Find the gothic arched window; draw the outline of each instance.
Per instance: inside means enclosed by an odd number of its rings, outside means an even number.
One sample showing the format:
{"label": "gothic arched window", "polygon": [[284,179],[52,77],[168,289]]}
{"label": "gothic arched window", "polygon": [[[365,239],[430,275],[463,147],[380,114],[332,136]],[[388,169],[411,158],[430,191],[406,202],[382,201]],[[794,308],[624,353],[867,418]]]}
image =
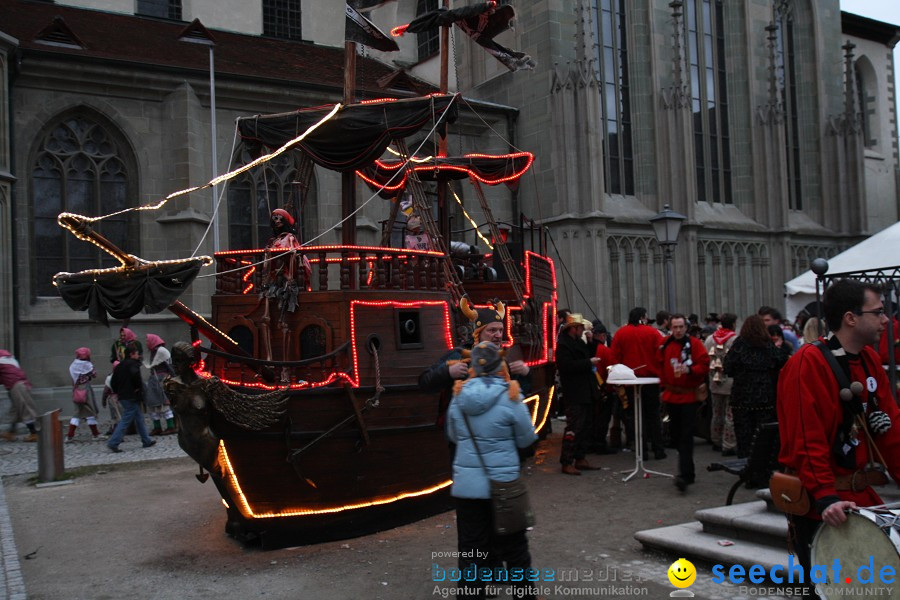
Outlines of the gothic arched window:
{"label": "gothic arched window", "polygon": [[[229,249],[249,249],[262,248],[272,235],[270,220],[271,210],[283,207],[290,202],[293,206],[292,213],[297,220],[295,228],[301,241],[309,240],[317,235],[317,195],[315,177],[306,182],[298,181],[299,161],[294,153],[285,153],[242,175],[237,179],[229,183],[228,194]],[[245,151],[241,151],[240,164],[245,164],[253,160]],[[302,192],[305,185],[309,186],[305,198]]]}
{"label": "gothic arched window", "polygon": [[594,20],[597,58],[598,80],[601,84],[601,103],[604,128],[604,157],[605,191],[612,194],[634,195],[634,171],[629,90],[630,90],[627,53],[626,0],[599,0],[595,6],[596,16]]}
{"label": "gothic arched window", "polygon": [[685,7],[689,74],[698,200],[719,203],[732,203],[730,147],[725,51],[724,3],[720,0],[687,0]]}
{"label": "gothic arched window", "polygon": [[[57,225],[57,216],[65,211],[93,217],[118,212],[132,205],[135,194],[135,163],[132,152],[119,132],[100,117],[79,109],[53,121],[40,137],[34,159],[31,163],[31,176],[33,295],[38,296],[57,296],[51,281],[53,274],[63,271],[71,272],[117,266],[117,261],[94,245],[77,239]],[[94,226],[97,231],[121,248],[132,254],[139,254],[139,237],[135,228],[138,221],[125,214],[98,221]]]}
{"label": "gothic arched window", "polygon": [[879,143],[878,136],[878,105],[877,78],[871,61],[865,56],[861,56],[854,64],[854,72],[857,96],[857,108],[861,116],[864,138],[864,144],[867,149],[878,149]]}
{"label": "gothic arched window", "polygon": [[776,79],[785,113],[785,138],[789,195],[789,207],[794,210],[803,209],[802,196],[802,182],[800,168],[801,163],[800,118],[797,61],[797,52],[794,28],[794,6],[790,0],[777,0],[775,7],[776,47]]}

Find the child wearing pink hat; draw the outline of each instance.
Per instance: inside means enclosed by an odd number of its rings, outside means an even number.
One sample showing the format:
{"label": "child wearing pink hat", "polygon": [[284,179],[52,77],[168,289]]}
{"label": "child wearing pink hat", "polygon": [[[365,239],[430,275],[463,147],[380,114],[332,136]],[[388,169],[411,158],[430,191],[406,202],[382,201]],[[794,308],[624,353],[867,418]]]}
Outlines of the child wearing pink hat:
{"label": "child wearing pink hat", "polygon": [[73,388],[72,397],[75,409],[74,414],[70,421],[65,441],[68,443],[74,441],[76,430],[82,419],[86,420],[95,441],[104,440],[107,436],[102,436],[97,427],[97,417],[98,411],[94,397],[91,381],[98,375],[91,361],[91,352],[89,348],[81,347],[76,350],[75,359],[68,369],[73,382]]}
{"label": "child wearing pink hat", "polygon": [[[169,435],[177,432],[173,415],[168,398],[165,394],[162,384],[165,380],[174,374],[171,364],[171,354],[165,346],[165,341],[159,336],[155,334],[146,334],[147,346],[150,352],[150,361],[144,365],[151,371],[145,388],[144,399],[145,407],[151,418],[153,425],[150,435]],[[162,422],[165,418],[166,428],[162,430]]]}

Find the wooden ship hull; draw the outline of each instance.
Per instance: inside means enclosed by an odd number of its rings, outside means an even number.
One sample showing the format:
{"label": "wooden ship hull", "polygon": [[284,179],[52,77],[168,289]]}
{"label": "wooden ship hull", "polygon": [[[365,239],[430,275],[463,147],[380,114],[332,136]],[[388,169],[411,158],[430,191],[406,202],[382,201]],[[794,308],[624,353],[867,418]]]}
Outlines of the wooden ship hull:
{"label": "wooden ship hull", "polygon": [[[242,540],[271,545],[307,543],[362,534],[449,508],[451,457],[443,422],[450,392],[424,391],[418,385],[419,376],[472,334],[457,306],[464,294],[476,308],[501,300],[508,306],[504,339],[508,360],[523,360],[531,370],[520,382],[536,431],[544,428],[553,394],[556,294],[554,265],[542,252],[546,245],[537,226],[515,228],[516,249],[510,252],[480,185],[514,185],[534,161],[530,153],[414,159],[403,141],[433,122],[435,128],[455,119],[459,96],[438,94],[422,98],[379,101],[239,119],[238,131],[259,164],[289,150],[299,152],[301,181],[312,175],[315,165],[343,172],[350,190],[357,176],[394,201],[381,246],[389,246],[401,192],[412,197],[413,212],[424,224],[428,250],[357,246],[353,221],[342,221],[343,246],[302,246],[296,238],[286,246],[270,242],[270,249],[221,251],[216,256],[157,262],[145,261],[116,247],[93,227],[97,219],[63,212],[57,222],[78,238],[99,245],[122,264],[114,269],[57,274],[54,281],[68,305],[105,324],[107,315],[126,320],[141,310],[170,310],[190,325],[194,351],[172,347],[178,375],[165,383],[180,425],[179,444],[211,477],[227,509],[227,532]],[[451,179],[470,179],[495,240],[493,256],[476,254],[471,247],[459,257],[450,251],[447,203],[438,201],[439,218],[436,223],[422,181],[435,182],[440,197]],[[176,300],[203,266],[215,262],[216,285],[210,322]],[[123,286],[135,287],[131,294],[142,302],[117,303]],[[391,143],[398,158],[380,159]],[[198,351],[203,359],[196,368],[190,361]],[[245,166],[216,179],[234,178]],[[211,343],[202,347],[201,334]]]}
{"label": "wooden ship hull", "polygon": [[[219,439],[219,472],[211,474],[227,508],[227,532],[244,541],[260,540],[265,545],[306,543],[365,534],[449,509],[452,458],[442,422],[448,395],[419,390],[418,376],[458,344],[456,311],[436,253],[386,248],[330,247],[303,249],[312,266],[312,276],[299,296],[297,309],[282,316],[274,300],[260,299],[261,274],[240,271],[218,275],[212,323],[253,357],[272,356],[264,364],[275,374],[276,382],[265,384],[248,364],[210,348],[202,368],[231,387],[246,393],[287,388],[287,410],[279,423],[259,431],[247,431],[212,411],[211,428]],[[466,281],[466,290],[476,305],[498,298],[511,303],[506,336],[509,346],[515,344],[531,368],[525,395],[537,431],[545,427],[553,392],[552,344],[555,337],[555,277],[551,260],[529,252],[524,256],[527,293],[523,305],[517,305],[510,282]],[[215,256],[219,273],[231,271],[235,265],[257,263],[266,251],[234,251]]]}

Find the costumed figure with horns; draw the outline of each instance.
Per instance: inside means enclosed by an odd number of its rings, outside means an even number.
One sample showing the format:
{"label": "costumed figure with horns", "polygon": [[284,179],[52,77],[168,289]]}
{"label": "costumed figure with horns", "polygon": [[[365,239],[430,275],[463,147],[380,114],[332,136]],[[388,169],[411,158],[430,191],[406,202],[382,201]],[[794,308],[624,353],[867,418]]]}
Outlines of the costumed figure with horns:
{"label": "costumed figure with horns", "polygon": [[[500,347],[503,339],[506,308],[502,302],[495,300],[488,306],[478,308],[471,305],[468,298],[463,297],[460,302],[460,311],[468,319],[473,330],[471,336],[460,346],[451,350],[419,376],[419,386],[423,391],[442,392],[439,406],[440,422],[442,423],[456,381],[468,379],[470,375],[470,353],[473,345],[482,342],[490,342]],[[507,381],[512,377],[518,380],[523,390],[527,392],[529,368],[522,360],[504,362],[502,371]]]}

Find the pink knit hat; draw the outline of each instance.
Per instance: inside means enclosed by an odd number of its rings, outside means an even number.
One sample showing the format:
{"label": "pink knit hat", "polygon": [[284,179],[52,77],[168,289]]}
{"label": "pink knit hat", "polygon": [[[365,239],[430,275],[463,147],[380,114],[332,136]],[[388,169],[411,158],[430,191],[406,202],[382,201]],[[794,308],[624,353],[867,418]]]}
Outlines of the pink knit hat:
{"label": "pink knit hat", "polygon": [[147,334],[146,337],[147,345],[149,350],[154,350],[158,347],[165,344],[165,342],[162,338],[155,334]]}
{"label": "pink knit hat", "polygon": [[76,359],[81,360],[85,360],[89,361],[91,358],[91,352],[89,348],[85,347],[81,347],[75,350],[75,355]]}

